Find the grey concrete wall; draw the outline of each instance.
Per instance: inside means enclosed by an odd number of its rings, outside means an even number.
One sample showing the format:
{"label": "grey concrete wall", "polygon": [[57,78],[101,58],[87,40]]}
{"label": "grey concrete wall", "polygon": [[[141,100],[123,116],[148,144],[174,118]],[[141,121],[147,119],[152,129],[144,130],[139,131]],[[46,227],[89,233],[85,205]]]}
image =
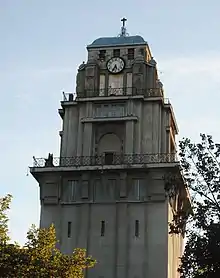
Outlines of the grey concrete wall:
{"label": "grey concrete wall", "polygon": [[[61,250],[67,253],[71,253],[74,247],[86,248],[88,253],[95,257],[98,262],[96,267],[89,270],[86,277],[91,278],[103,277],[108,278],[137,278],[154,277],[167,278],[167,217],[166,202],[162,203],[132,204],[84,204],[80,206],[63,206],[62,211],[62,239]],[[67,238],[67,222],[72,221],[72,233],[71,238]],[[101,221],[105,221],[105,236],[101,237],[100,234]],[[135,238],[135,221],[139,219],[139,236]]]}
{"label": "grey concrete wall", "polygon": [[54,224],[56,230],[56,234],[57,238],[60,242],[59,242],[58,246],[61,246],[62,244],[63,237],[61,219],[61,206],[57,204],[45,205],[44,206],[43,201],[41,206],[40,223],[40,228],[48,228],[52,225],[50,224]]}
{"label": "grey concrete wall", "polygon": [[[86,176],[70,174],[62,179],[59,184],[66,188],[68,184],[68,180],[79,180],[79,189],[83,184],[80,182],[86,179],[89,181],[89,195],[94,195],[94,180],[100,178],[103,183],[102,189],[99,193],[100,201],[95,201],[92,196],[87,199],[82,199],[79,193],[77,201],[67,204],[63,198],[64,188],[60,189],[61,195],[61,203],[51,204],[45,201],[43,192],[49,192],[42,189],[47,185],[47,181],[56,183],[58,177],[52,179],[50,175],[44,178],[44,182],[41,186],[42,190],[41,227],[47,227],[53,222],[56,228],[61,250],[65,253],[70,254],[74,248],[78,247],[87,249],[88,254],[97,259],[98,263],[96,267],[88,271],[87,278],[95,278],[104,276],[104,278],[136,278],[154,277],[167,278],[168,268],[168,220],[167,201],[164,199],[158,199],[154,197],[160,194],[164,195],[164,186],[162,178],[163,173],[158,168],[148,173],[145,171],[132,173],[128,172],[121,175],[121,172],[111,172],[104,175],[97,172],[90,176],[88,172]],[[131,181],[138,178],[143,179],[140,190],[142,196],[139,201],[131,197],[130,192]],[[115,179],[117,182],[115,190],[115,199],[111,199],[103,190],[107,190],[108,179]],[[139,220],[139,233],[137,237],[135,235],[135,221]],[[101,221],[105,221],[105,235],[101,237]],[[71,222],[71,234],[68,238],[68,222]],[[49,195],[54,195],[54,192],[50,191]],[[120,193],[125,189],[125,195]],[[145,198],[150,196],[149,200]]]}
{"label": "grey concrete wall", "polygon": [[[116,216],[115,218],[116,213],[116,209],[115,205],[106,205],[105,206],[101,205],[95,204],[91,206],[91,219],[92,219],[90,228],[89,241],[88,248],[87,249],[89,253],[94,254],[97,259],[99,266],[95,268],[91,273],[90,271],[88,277],[91,278],[96,277],[103,276],[107,278],[115,277],[114,269],[115,261],[115,251],[116,253],[115,244],[116,236],[115,232],[116,224],[115,226]],[[105,236],[101,237],[100,234],[101,221],[105,221]]]}
{"label": "grey concrete wall", "polygon": [[[90,204],[85,204],[81,205],[63,205],[62,208],[60,216],[61,221],[62,237],[62,241],[61,248],[62,252],[67,253],[65,254],[70,254],[72,253],[74,248],[88,248],[88,244],[90,227],[90,221],[92,221],[91,217],[90,216]],[[71,235],[69,238],[68,235],[68,222],[71,222]]]}
{"label": "grey concrete wall", "polygon": [[163,203],[153,203],[148,206],[148,245],[147,252],[146,256],[148,260],[147,267],[147,273],[146,277],[167,277],[167,254],[168,250],[167,243],[168,225],[167,224],[168,220],[167,211],[167,203],[165,202]]}

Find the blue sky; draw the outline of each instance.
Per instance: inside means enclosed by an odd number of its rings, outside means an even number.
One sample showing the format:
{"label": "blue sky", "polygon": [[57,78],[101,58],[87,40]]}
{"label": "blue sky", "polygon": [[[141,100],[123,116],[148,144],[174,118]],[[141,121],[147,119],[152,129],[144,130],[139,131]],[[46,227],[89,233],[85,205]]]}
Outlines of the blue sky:
{"label": "blue sky", "polygon": [[99,36],[114,36],[119,33],[121,24],[120,19],[124,16],[128,18],[127,26],[128,32],[132,35],[138,34],[143,36],[148,43],[157,62],[161,80],[163,81],[166,95],[172,102],[180,130],[179,138],[186,136],[196,140],[200,132],[212,134],[216,141],[220,141],[220,131],[217,126],[220,115],[219,103],[220,99],[220,38],[219,34],[220,22],[219,12],[220,8],[220,1],[212,0],[212,4],[204,0],[193,0],[178,1],[174,0],[140,1],[127,0],[104,2],[100,0],[88,1],[64,0],[0,0],[0,33],[1,37],[0,48],[1,115],[0,120],[1,129],[0,144],[1,148],[0,173],[0,197],[9,192],[14,196],[10,214],[10,227],[12,239],[24,243],[26,232],[32,223],[38,224],[40,208],[38,184],[31,175],[26,176],[28,167],[32,164],[32,156],[41,157],[47,156],[49,151],[59,156],[59,137],[58,133],[61,128],[61,122],[57,112],[63,91],[71,92],[75,90],[75,80],[76,70],[79,64],[86,59],[86,46]]}

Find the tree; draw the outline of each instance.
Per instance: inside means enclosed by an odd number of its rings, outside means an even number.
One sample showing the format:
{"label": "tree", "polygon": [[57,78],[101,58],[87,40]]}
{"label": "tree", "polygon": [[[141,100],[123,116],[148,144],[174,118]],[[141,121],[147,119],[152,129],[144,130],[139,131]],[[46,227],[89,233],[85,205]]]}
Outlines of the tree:
{"label": "tree", "polygon": [[82,278],[85,269],[94,266],[95,260],[86,255],[86,250],[82,249],[75,249],[72,255],[70,256],[62,254],[56,247],[57,242],[55,228],[52,224],[49,229],[39,229],[34,226],[33,225],[27,234],[27,243],[22,247],[15,243],[13,244],[9,243],[8,230],[8,218],[6,213],[9,208],[11,197],[12,196],[8,195],[0,200],[0,277],[9,278],[17,277],[22,278],[41,278],[39,277],[45,278],[54,277],[64,278],[68,277],[77,278]]}
{"label": "tree", "polygon": [[[180,151],[179,155],[183,173],[183,175],[190,190],[193,212],[188,219],[188,225],[187,240],[184,253],[181,259],[181,265],[179,269],[182,278],[209,278],[220,277],[220,144],[214,143],[212,136],[201,134],[201,142],[197,143],[192,143],[190,139],[184,139],[179,143]],[[179,232],[186,223],[186,219],[180,215],[176,217],[171,225],[171,232]]]}
{"label": "tree", "polygon": [[8,233],[8,218],[6,213],[9,208],[9,207],[11,200],[12,196],[8,194],[6,197],[0,198],[0,243],[3,242],[5,243],[6,242],[9,240]]}

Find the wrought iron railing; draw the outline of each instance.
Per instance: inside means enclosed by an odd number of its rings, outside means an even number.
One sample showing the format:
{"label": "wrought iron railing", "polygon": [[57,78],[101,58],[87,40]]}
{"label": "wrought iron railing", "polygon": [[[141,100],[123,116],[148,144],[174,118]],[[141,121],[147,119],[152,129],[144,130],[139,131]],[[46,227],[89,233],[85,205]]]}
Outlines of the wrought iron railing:
{"label": "wrought iron railing", "polygon": [[[99,90],[93,89],[85,90],[82,92],[78,92],[76,97],[79,98],[94,97],[98,97],[123,96],[135,96],[142,95],[146,97],[163,97],[163,90],[160,88],[156,88],[140,89],[133,87],[125,87],[121,88],[113,88],[97,89]],[[74,99],[74,94],[70,93],[64,93],[63,101],[73,101]]]}
{"label": "wrought iron railing", "polygon": [[116,165],[124,165],[141,164],[164,163],[168,163],[177,162],[176,154],[170,153],[164,154],[127,154],[121,155],[119,154],[115,154],[111,156],[104,155],[96,156],[85,156],[63,157],[49,157],[52,159],[38,158],[34,158],[33,167],[70,167],[89,166],[93,166]]}

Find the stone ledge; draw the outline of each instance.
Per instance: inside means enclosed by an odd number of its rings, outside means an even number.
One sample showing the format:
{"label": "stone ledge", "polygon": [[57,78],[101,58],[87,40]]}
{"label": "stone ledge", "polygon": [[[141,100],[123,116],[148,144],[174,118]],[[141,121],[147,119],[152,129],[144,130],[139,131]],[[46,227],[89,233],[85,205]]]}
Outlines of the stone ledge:
{"label": "stone ledge", "polygon": [[137,121],[138,119],[138,117],[134,116],[125,116],[123,117],[108,117],[92,118],[82,118],[81,121],[83,123],[96,122],[100,122],[117,121]]}
{"label": "stone ledge", "polygon": [[35,173],[54,172],[63,172],[82,171],[96,171],[115,170],[128,170],[137,169],[142,170],[140,169],[159,168],[173,168],[179,166],[179,162],[172,162],[168,163],[159,163],[139,164],[135,164],[125,165],[127,164],[121,165],[113,165],[85,166],[71,166],[63,167],[65,166],[47,167],[30,167],[30,172],[34,174]]}

